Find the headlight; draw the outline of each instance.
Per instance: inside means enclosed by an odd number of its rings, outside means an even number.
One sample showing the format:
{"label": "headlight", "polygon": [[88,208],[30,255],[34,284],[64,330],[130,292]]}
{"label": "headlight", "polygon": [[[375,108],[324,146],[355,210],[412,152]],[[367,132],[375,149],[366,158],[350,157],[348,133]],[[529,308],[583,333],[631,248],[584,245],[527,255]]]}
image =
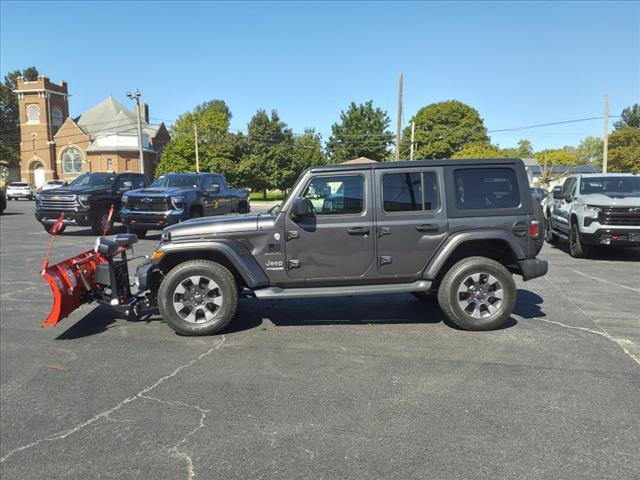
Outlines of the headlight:
{"label": "headlight", "polygon": [[184,197],[180,196],[173,196],[175,197],[171,197],[171,203],[175,209],[179,210],[183,209],[184,203]]}
{"label": "headlight", "polygon": [[128,197],[125,195],[124,194],[121,198],[121,203],[122,207],[124,207],[126,206],[128,201]]}
{"label": "headlight", "polygon": [[583,209],[584,213],[587,214],[596,215],[602,210],[601,207],[590,205],[585,205]]}
{"label": "headlight", "polygon": [[41,197],[40,193],[37,193],[35,197],[37,202],[39,202],[41,198]]}
{"label": "headlight", "polygon": [[82,207],[86,207],[89,205],[90,199],[90,195],[78,195],[77,198]]}

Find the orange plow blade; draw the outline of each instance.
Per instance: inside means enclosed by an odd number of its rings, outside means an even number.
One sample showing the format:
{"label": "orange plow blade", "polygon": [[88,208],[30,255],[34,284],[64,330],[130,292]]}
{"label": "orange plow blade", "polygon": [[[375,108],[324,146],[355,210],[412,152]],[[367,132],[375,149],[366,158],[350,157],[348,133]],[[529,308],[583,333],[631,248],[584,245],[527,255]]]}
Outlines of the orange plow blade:
{"label": "orange plow blade", "polygon": [[50,286],[54,297],[54,301],[51,311],[41,327],[54,326],[81,305],[92,301],[92,295],[98,288],[95,282],[95,272],[97,265],[106,261],[92,249],[81,254],[51,266],[45,261],[41,274]]}

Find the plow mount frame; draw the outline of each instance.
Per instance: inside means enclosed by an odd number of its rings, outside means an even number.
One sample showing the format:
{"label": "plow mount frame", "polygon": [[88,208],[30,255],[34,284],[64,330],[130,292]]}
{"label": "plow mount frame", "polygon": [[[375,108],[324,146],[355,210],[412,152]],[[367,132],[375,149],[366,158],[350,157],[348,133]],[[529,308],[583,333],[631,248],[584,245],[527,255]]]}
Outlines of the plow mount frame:
{"label": "plow mount frame", "polygon": [[[112,239],[105,237],[98,237],[95,248],[50,266],[49,259],[57,233],[61,230],[63,223],[62,214],[50,229],[51,238],[48,250],[41,270],[41,274],[50,287],[54,298],[51,310],[41,326],[46,327],[54,326],[82,305],[95,301],[115,309],[128,319],[136,319],[154,312],[156,307],[155,296],[148,290],[132,293],[129,275],[129,262],[137,257],[128,257],[129,250],[133,251],[133,244],[137,242],[137,236],[133,234],[119,234]],[[145,275],[154,274],[160,275],[159,271],[149,272],[148,263],[142,265],[145,269]],[[146,278],[145,286],[150,283]]]}

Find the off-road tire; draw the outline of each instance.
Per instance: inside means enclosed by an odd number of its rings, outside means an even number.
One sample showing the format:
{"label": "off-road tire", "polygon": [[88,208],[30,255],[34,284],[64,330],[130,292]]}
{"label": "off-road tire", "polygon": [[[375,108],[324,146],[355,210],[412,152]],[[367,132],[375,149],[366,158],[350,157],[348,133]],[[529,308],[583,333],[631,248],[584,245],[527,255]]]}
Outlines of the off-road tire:
{"label": "off-road tire", "polygon": [[105,229],[106,231],[106,236],[110,233],[113,227],[113,215],[110,221],[108,226],[105,228],[109,213],[110,205],[99,207],[96,217],[92,226],[91,227],[92,231],[96,236],[100,236],[105,235]]}
{"label": "off-road tire", "polygon": [[[230,271],[220,264],[207,260],[190,260],[177,265],[163,278],[158,293],[158,305],[160,313],[165,322],[179,334],[192,336],[211,335],[219,332],[225,328],[234,317],[238,302],[238,294],[235,280]],[[216,310],[212,319],[196,323],[185,320],[176,309],[174,302],[176,298],[176,290],[186,281],[195,276],[201,276],[211,280],[217,284],[222,298],[222,303]],[[197,310],[204,307],[196,307]]]}
{"label": "off-road tire", "polygon": [[591,253],[591,246],[583,244],[581,236],[577,222],[573,222],[571,226],[569,237],[569,252],[572,257],[577,258],[588,258]]}
{"label": "off-road tire", "polygon": [[[43,226],[45,230],[47,233],[51,233],[51,230],[54,224],[43,224]],[[66,225],[63,224],[57,234],[58,235],[62,234],[66,228]]]}
{"label": "off-road tire", "polygon": [[559,237],[551,231],[552,224],[551,221],[551,214],[549,213],[544,225],[544,238],[546,242],[553,245],[559,243]]}
{"label": "off-road tire", "polygon": [[[465,330],[484,331],[499,328],[511,316],[516,300],[517,290],[511,273],[501,264],[491,259],[484,257],[468,257],[454,264],[444,277],[438,291],[438,302],[442,310],[450,321],[456,326]],[[461,296],[458,289],[465,288],[463,284],[472,275],[480,275],[480,282],[483,278],[487,279],[491,276],[496,279],[502,290],[502,299],[495,312],[490,313],[488,309],[484,312],[489,314],[478,318],[474,317],[460,306],[460,302],[466,301]]]}

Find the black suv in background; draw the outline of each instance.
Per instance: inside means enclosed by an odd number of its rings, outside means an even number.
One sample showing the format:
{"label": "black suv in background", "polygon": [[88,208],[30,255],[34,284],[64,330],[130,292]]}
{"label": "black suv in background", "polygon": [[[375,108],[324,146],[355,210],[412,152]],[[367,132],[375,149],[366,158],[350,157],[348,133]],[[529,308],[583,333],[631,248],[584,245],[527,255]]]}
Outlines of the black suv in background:
{"label": "black suv in background", "polygon": [[[81,175],[75,179],[67,186],[44,191],[36,195],[36,206],[35,217],[44,227],[48,231],[59,216],[64,212],[63,229],[68,225],[77,226],[90,226],[95,235],[101,235],[105,231],[109,232],[114,222],[120,220],[121,197],[124,193],[134,189],[143,188],[149,184],[144,174],[128,172],[120,173],[92,172]],[[109,222],[109,211],[112,204],[114,208],[112,217]]]}
{"label": "black suv in background", "polygon": [[229,187],[223,175],[216,173],[168,173],[158,177],[148,188],[130,191],[123,196],[121,213],[122,221],[130,231],[142,238],[148,230],[160,230],[170,225],[192,218],[230,213],[248,213],[250,208],[249,191],[245,189],[234,189]]}
{"label": "black suv in background", "polygon": [[349,165],[327,165],[306,170],[283,203],[263,214],[192,219],[164,229],[158,248],[136,273],[140,292],[152,307],[156,303],[165,321],[181,334],[200,335],[219,332],[233,319],[240,293],[260,299],[306,298],[406,292],[423,299],[434,294],[448,319],[462,329],[483,330],[499,328],[512,314],[517,294],[513,273],[527,281],[547,273],[547,262],[537,259],[539,228],[523,162],[517,159],[483,159],[479,160],[438,160]]}

